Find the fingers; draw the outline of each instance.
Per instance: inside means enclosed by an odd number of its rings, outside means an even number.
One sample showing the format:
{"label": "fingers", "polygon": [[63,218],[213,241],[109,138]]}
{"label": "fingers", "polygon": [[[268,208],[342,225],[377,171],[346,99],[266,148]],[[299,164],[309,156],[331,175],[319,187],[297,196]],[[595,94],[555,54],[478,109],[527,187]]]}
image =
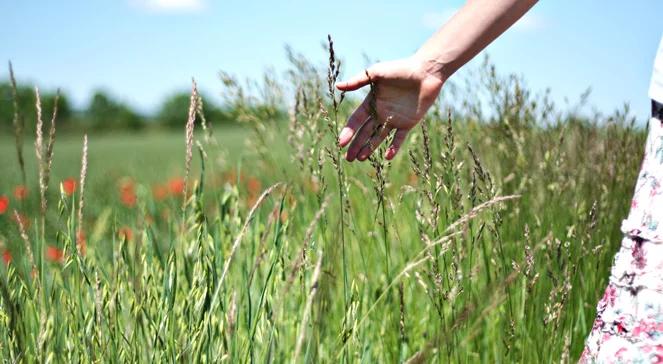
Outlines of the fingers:
{"label": "fingers", "polygon": [[365,124],[358,130],[355,137],[350,145],[346,154],[346,160],[350,162],[354,161],[357,157],[362,148],[370,138],[373,132],[376,123],[373,118],[369,118]]}
{"label": "fingers", "polygon": [[369,116],[369,112],[368,97],[362,103],[353,113],[348,119],[346,126],[342,129],[340,133],[338,142],[341,147],[345,147],[352,139],[355,134],[367,120]]}
{"label": "fingers", "polygon": [[369,84],[370,80],[365,71],[364,73],[359,74],[348,80],[337,83],[336,86],[339,90],[344,91],[353,91],[365,86]]}
{"label": "fingers", "polygon": [[405,129],[400,129],[396,131],[392,142],[385,153],[385,158],[388,160],[392,160],[396,154],[397,154],[409,131]]}
{"label": "fingers", "polygon": [[364,71],[348,80],[337,83],[336,86],[339,90],[344,91],[353,91],[365,86],[369,85],[371,82],[376,80],[378,75],[378,65],[374,65],[369,69]]}
{"label": "fingers", "polygon": [[379,129],[362,148],[358,154],[358,160],[363,161],[367,159],[373,152],[384,140],[388,136],[391,131],[391,128],[384,126],[379,126]]}

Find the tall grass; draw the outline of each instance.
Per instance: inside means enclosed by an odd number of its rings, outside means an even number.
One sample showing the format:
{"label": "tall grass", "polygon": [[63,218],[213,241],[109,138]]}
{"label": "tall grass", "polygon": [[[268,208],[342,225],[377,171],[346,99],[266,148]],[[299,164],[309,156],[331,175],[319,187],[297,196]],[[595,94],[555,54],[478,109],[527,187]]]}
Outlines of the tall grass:
{"label": "tall grass", "polygon": [[[51,155],[56,163],[77,163],[54,155],[54,128],[47,144],[41,134],[36,145],[41,204],[31,203],[31,196],[9,213],[0,214],[0,246],[9,258],[0,270],[0,356],[11,362],[520,362],[569,362],[579,357],[620,238],[619,224],[626,211],[640,160],[644,132],[623,109],[611,115],[582,116],[573,109],[560,111],[545,94],[533,94],[517,76],[500,76],[488,62],[465,84],[447,85],[444,96],[408,140],[408,151],[389,163],[375,156],[368,165],[343,163],[336,134],[356,102],[333,90],[341,71],[329,37],[326,73],[292,51],[285,84],[266,77],[263,98],[253,96],[231,77],[223,75],[227,98],[240,108],[240,120],[252,126],[251,159],[230,164],[219,140],[222,128],[212,135],[193,84],[188,120],[183,120],[186,188],[164,199],[153,197],[140,179],[130,191],[136,203],[106,205],[110,197],[92,194],[85,175],[102,171],[108,166],[87,162],[98,137],[83,140],[79,186],[71,195],[61,184],[58,194],[48,187]],[[288,120],[274,119],[287,105],[274,95],[293,94]],[[195,144],[202,167],[197,178],[192,167]],[[204,125],[206,134],[194,133],[195,124]]]}

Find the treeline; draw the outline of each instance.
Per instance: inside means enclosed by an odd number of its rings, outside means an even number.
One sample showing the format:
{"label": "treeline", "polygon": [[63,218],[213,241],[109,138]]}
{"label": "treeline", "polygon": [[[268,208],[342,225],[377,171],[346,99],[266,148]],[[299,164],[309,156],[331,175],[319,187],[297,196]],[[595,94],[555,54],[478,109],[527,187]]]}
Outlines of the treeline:
{"label": "treeline", "polygon": [[[59,130],[96,131],[121,130],[139,130],[147,128],[181,128],[186,122],[189,105],[190,94],[186,91],[174,93],[165,98],[158,110],[153,115],[146,115],[138,112],[126,103],[119,100],[107,92],[99,90],[94,93],[87,105],[80,109],[76,109],[72,106],[70,97],[65,93],[60,93],[58,103],[58,114],[57,121]],[[224,124],[228,125],[236,123],[239,118],[239,114],[247,110],[240,110],[234,105],[217,105],[206,95],[202,94],[204,105],[204,115],[209,122],[216,126]],[[24,122],[26,132],[33,130],[36,121],[35,90],[32,86],[18,85],[16,92],[19,116]],[[13,128],[14,110],[14,100],[12,88],[10,82],[1,82],[0,87],[0,129],[8,130]],[[52,90],[40,90],[40,95],[44,121],[49,119],[55,103],[56,92]]]}

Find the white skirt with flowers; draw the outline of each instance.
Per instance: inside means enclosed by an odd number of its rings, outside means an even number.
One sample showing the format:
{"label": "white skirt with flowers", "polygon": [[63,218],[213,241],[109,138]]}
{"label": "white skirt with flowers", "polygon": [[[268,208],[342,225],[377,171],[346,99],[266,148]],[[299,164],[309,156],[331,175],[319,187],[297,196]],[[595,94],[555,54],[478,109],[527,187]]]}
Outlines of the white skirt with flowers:
{"label": "white skirt with flowers", "polygon": [[622,224],[623,239],[621,248],[615,257],[608,285],[602,298],[598,304],[596,318],[581,358],[580,363],[663,363],[663,124],[659,119],[651,118],[644,158],[632,201],[629,216]]}

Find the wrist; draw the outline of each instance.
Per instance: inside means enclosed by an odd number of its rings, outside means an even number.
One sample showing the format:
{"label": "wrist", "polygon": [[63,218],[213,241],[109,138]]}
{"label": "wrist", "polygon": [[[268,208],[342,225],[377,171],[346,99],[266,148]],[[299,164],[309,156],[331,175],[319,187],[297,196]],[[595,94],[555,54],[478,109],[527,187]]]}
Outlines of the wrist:
{"label": "wrist", "polygon": [[436,78],[442,83],[446,82],[453,72],[450,66],[447,62],[444,62],[433,56],[424,53],[419,51],[410,57],[414,62],[418,64],[418,68],[428,77]]}
{"label": "wrist", "polygon": [[410,57],[410,61],[414,64],[415,69],[422,81],[428,81],[434,83],[439,83],[439,88],[443,85],[449,77],[450,73],[448,74],[449,66],[431,57],[427,57],[417,53]]}

